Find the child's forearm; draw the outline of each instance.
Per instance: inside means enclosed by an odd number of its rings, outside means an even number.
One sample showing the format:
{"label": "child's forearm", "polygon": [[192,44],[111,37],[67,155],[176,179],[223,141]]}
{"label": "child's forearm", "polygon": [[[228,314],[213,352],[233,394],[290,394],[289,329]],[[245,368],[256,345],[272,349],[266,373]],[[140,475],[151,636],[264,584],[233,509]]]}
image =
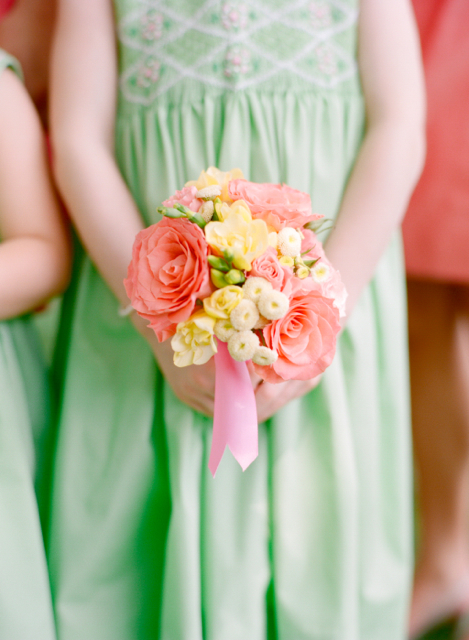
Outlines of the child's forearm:
{"label": "child's forearm", "polygon": [[129,303],[123,284],[131,257],[132,247],[136,235],[143,227],[142,219],[111,154],[107,148],[93,141],[76,143],[72,141],[57,148],[57,154],[55,160],[55,171],[58,184],[70,214],[89,255],[118,300],[125,306]]}
{"label": "child's forearm", "polygon": [[0,243],[0,321],[34,310],[62,291],[66,287],[68,276],[68,252],[62,247],[46,239],[35,237],[23,236]]}
{"label": "child's forearm", "polygon": [[363,289],[372,277],[379,259],[402,219],[409,199],[423,165],[425,142],[424,136],[425,114],[423,73],[421,66],[417,32],[409,0],[360,0],[359,31],[359,66],[366,107],[367,131],[346,189],[336,225],[327,242],[326,251],[331,261],[340,272],[349,292],[348,313],[352,310]]}
{"label": "child's forearm", "polygon": [[326,244],[326,252],[332,263],[341,273],[349,294],[347,305],[348,314],[352,310],[362,291],[372,277],[377,264],[392,236],[400,224],[406,209],[408,201],[422,168],[424,155],[424,137],[422,129],[405,125],[397,121],[390,120],[372,125],[366,135],[344,196],[337,223]]}

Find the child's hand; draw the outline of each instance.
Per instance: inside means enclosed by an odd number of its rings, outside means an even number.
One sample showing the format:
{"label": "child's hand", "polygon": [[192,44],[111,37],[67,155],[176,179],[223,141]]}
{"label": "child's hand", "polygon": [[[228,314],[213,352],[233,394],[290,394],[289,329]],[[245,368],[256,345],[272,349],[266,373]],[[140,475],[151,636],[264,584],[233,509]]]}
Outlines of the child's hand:
{"label": "child's hand", "polygon": [[291,380],[276,384],[264,382],[257,387],[256,392],[256,399],[259,424],[269,418],[290,401],[296,398],[301,397],[316,387],[320,381],[322,376],[321,375],[307,381]]}

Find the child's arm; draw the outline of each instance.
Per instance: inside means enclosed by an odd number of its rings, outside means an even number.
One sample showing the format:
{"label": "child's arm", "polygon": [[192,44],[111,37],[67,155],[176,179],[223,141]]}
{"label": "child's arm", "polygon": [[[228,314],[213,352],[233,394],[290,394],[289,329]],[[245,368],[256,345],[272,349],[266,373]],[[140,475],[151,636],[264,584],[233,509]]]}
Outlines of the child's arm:
{"label": "child's arm", "polygon": [[[82,240],[92,260],[121,304],[127,306],[129,302],[123,286],[135,236],[144,226],[136,206],[115,162],[113,145],[117,79],[117,67],[114,20],[111,0],[60,0],[57,25],[52,57],[52,69],[51,122],[56,180]],[[192,407],[204,413],[213,414],[214,378],[213,362],[198,367],[176,368],[173,363],[173,354],[169,341],[159,344],[152,330],[148,329],[146,322],[133,313],[131,318],[137,328],[151,345],[161,369],[177,396]]]}
{"label": "child's arm", "polygon": [[48,170],[48,162],[43,134],[38,116],[24,87],[12,71],[6,70],[0,76],[0,320],[10,318],[35,309],[53,296],[62,292],[68,282],[70,259],[68,240]]}
{"label": "child's arm", "polygon": [[379,259],[402,220],[411,194],[423,167],[425,143],[425,113],[424,86],[417,33],[409,0],[361,0],[361,11],[359,21],[359,64],[366,107],[366,134],[345,192],[336,226],[327,241],[326,252],[331,262],[341,273],[349,294],[347,309],[349,315],[363,289],[372,277]]}
{"label": "child's arm", "polygon": [[[359,64],[366,105],[366,133],[343,199],[337,223],[326,244],[326,253],[332,264],[339,270],[348,291],[347,310],[349,314],[372,276],[380,258],[401,221],[411,194],[423,166],[425,141],[424,134],[424,89],[417,35],[409,0],[361,0],[359,24]],[[317,380],[307,381],[291,381],[276,385],[262,384],[256,393],[259,419],[263,420],[272,415],[290,400],[305,394],[317,384]]]}

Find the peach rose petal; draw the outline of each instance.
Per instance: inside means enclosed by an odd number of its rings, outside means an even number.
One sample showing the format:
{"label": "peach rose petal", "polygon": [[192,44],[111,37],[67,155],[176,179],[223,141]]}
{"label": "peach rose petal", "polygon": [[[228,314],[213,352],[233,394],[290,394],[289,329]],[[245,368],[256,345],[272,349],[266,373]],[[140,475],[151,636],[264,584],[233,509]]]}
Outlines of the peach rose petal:
{"label": "peach rose petal", "polygon": [[212,289],[207,261],[208,249],[204,234],[199,227],[184,219],[164,219],[138,233],[133,247],[132,258],[124,284],[132,305],[140,315],[149,321],[159,340],[163,341],[175,334],[177,323],[186,321],[195,309],[196,300],[210,295]]}
{"label": "peach rose petal", "polygon": [[322,296],[315,288],[315,283],[309,280],[291,279],[290,308],[284,317],[267,325],[262,331],[267,347],[278,352],[278,359],[272,366],[254,365],[258,375],[268,382],[275,383],[290,379],[305,380],[311,379],[323,372],[332,361],[335,353],[336,339],[340,330],[339,313],[333,304],[333,300]]}
{"label": "peach rose petal", "polygon": [[253,217],[262,219],[277,231],[287,226],[295,228],[302,227],[309,222],[324,217],[321,215],[312,213],[310,195],[285,185],[265,183],[255,183],[240,179],[229,181],[228,190],[229,196],[233,201],[244,200],[250,208]]}

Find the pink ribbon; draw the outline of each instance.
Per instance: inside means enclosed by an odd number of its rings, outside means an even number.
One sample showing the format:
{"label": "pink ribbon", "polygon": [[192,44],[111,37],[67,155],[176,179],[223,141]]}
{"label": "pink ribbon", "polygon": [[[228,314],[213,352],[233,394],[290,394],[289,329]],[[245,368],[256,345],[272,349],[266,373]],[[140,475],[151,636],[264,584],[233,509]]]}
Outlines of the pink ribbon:
{"label": "pink ribbon", "polygon": [[214,477],[227,445],[244,471],[255,459],[258,454],[258,427],[255,397],[246,362],[238,362],[232,359],[225,343],[218,341],[218,351],[215,355],[216,376],[215,381],[215,399],[212,444],[209,461],[209,469]]}

